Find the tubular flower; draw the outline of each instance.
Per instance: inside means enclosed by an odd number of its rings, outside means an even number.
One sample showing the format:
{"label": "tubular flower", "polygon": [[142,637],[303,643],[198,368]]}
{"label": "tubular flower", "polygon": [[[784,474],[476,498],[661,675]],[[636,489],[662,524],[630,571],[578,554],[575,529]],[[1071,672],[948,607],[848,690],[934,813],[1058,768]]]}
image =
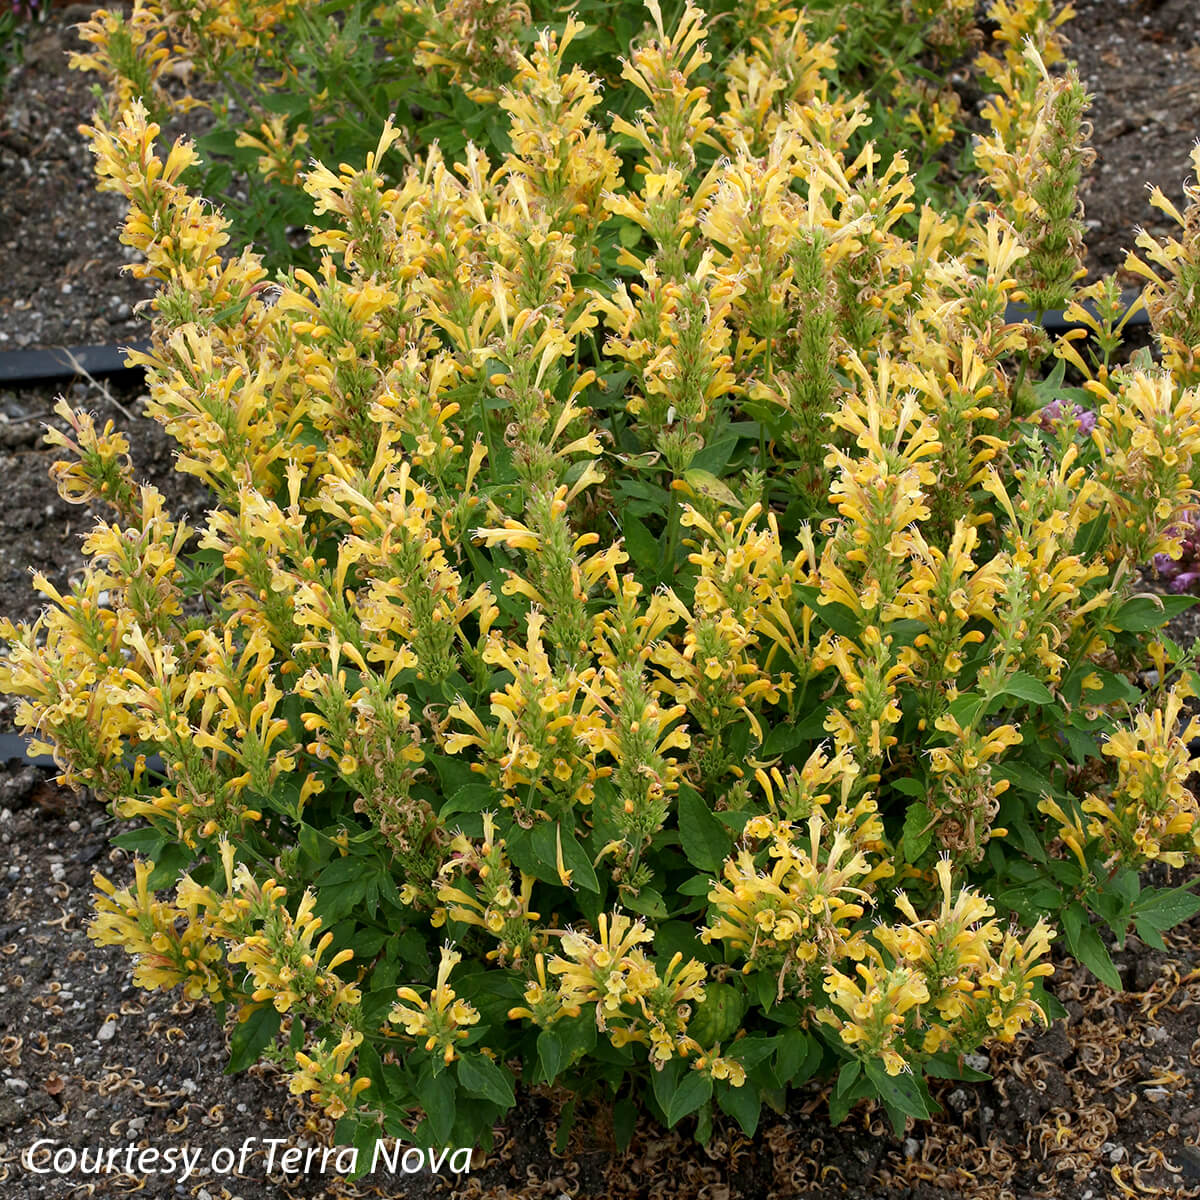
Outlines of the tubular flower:
{"label": "tubular flower", "polygon": [[836,1029],[843,1043],[860,1057],[873,1057],[881,1060],[888,1075],[895,1076],[911,1068],[911,1063],[901,1053],[910,1012],[930,1000],[927,986],[921,974],[908,966],[886,967],[876,949],[868,946],[870,961],[856,964],[857,980],[832,967],[827,969],[824,980],[824,993],[840,1013],[830,1007],[817,1012],[817,1019]]}
{"label": "tubular flower", "polygon": [[1155,553],[1177,554],[1179,546],[1177,527],[1182,516],[1196,501],[1197,461],[1200,457],[1200,387],[1180,390],[1166,372],[1137,370],[1117,376],[1115,390],[1101,381],[1090,381],[1087,386],[1101,401],[1098,421],[1091,436],[1102,457],[1098,475],[1105,492],[1114,553],[1137,563],[1148,561]]}
{"label": "tubular flower", "polygon": [[1136,713],[1131,728],[1117,730],[1104,745],[1103,754],[1117,762],[1117,780],[1105,795],[1088,794],[1081,809],[1090,816],[1086,828],[1090,837],[1098,840],[1106,866],[1118,861],[1134,866],[1157,860],[1178,868],[1185,863],[1185,854],[1200,848],[1200,807],[1187,782],[1196,768],[1188,744],[1200,734],[1200,717],[1184,721],[1184,705],[1191,692],[1180,685],[1169,690],[1161,709]]}
{"label": "tubular flower", "polygon": [[606,1032],[610,1021],[621,1021],[625,1006],[638,1004],[660,984],[656,969],[639,946],[654,938],[641,920],[633,920],[619,912],[611,914],[601,913],[598,919],[598,938],[571,930],[560,935],[561,954],[550,958],[549,971],[559,977],[559,1000],[564,1007],[576,1008],[595,1003],[597,1027]]}
{"label": "tubular flower", "polygon": [[950,861],[944,858],[937,863],[936,870],[941,893],[939,911],[932,917],[921,919],[904,893],[897,893],[896,906],[908,921],[907,925],[879,926],[873,932],[873,937],[898,963],[902,962],[920,971],[925,981],[930,1002],[948,1029],[952,1029],[967,1009],[968,1000],[981,975],[993,966],[991,947],[1002,940],[991,905],[973,889],[963,888],[953,897]]}
{"label": "tubular flower", "polygon": [[362,999],[359,989],[338,977],[335,970],[355,957],[351,949],[338,950],[324,965],[320,961],[333,943],[333,932],[324,932],[314,947],[313,942],[323,923],[313,912],[317,897],[310,891],[306,891],[293,917],[284,905],[287,890],[270,878],[260,885],[243,864],[233,876],[232,898],[245,901],[251,930],[228,954],[228,962],[245,964],[255,985],[250,997],[254,1003],[271,1002],[280,1014],[296,1009],[329,1022],[342,1012],[353,1012]]}
{"label": "tubular flower", "polygon": [[[1185,387],[1200,386],[1200,325],[1195,310],[1194,299],[1200,279],[1200,183],[1193,181],[1183,187],[1188,203],[1182,215],[1157,186],[1152,189],[1150,203],[1180,226],[1180,236],[1169,238],[1160,243],[1144,230],[1137,234],[1136,245],[1145,257],[1130,252],[1124,267],[1148,280],[1143,296],[1165,363],[1176,380]],[[1193,147],[1190,155],[1194,171],[1200,176],[1200,147]]]}
{"label": "tubular flower", "polygon": [[331,1119],[338,1120],[354,1107],[359,1094],[371,1086],[371,1078],[358,1075],[352,1079],[348,1069],[349,1061],[363,1040],[362,1032],[346,1028],[335,1045],[329,1046],[330,1039],[323,1039],[294,1054],[294,1061],[297,1069],[289,1078],[289,1091],[294,1095],[307,1094]]}
{"label": "tubular flower", "polygon": [[445,881],[436,883],[437,898],[444,905],[447,919],[480,927],[499,942],[499,947],[487,956],[503,966],[520,967],[545,944],[545,937],[535,926],[541,915],[530,908],[534,877],[521,872],[519,889],[515,883],[510,861],[504,851],[505,840],[496,836],[494,815],[486,812],[483,816],[483,841],[478,846],[462,834],[455,835],[448,847],[449,856],[438,872]]}
{"label": "tubular flower", "polygon": [[442,947],[436,982],[426,999],[410,986],[397,989],[398,999],[403,1002],[392,1005],[387,1020],[402,1025],[407,1036],[420,1040],[424,1038],[424,1050],[430,1054],[439,1054],[447,1066],[458,1057],[458,1043],[470,1036],[470,1027],[480,1021],[480,1013],[471,1003],[457,996],[449,981],[452,970],[462,959],[462,954],[446,945]]}
{"label": "tubular flower", "polygon": [[747,827],[747,836],[769,839],[765,854],[743,849],[726,861],[722,873],[725,882],[715,884],[708,894],[714,913],[700,937],[706,944],[718,939],[746,958],[743,973],[764,970],[778,976],[780,996],[793,989],[808,997],[823,968],[845,956],[856,958],[863,954],[863,936],[852,928],[871,900],[863,886],[873,870],[865,852],[855,848],[849,829],[835,825],[832,839],[822,839],[828,825],[818,811],[807,820],[808,844],[799,841],[794,825],[765,817],[754,819]]}
{"label": "tubular flower", "polygon": [[156,864],[140,858],[135,861],[135,887],[119,889],[98,872],[94,877],[96,915],[88,928],[88,937],[98,945],[122,945],[135,959],[134,982],[139,988],[168,990],[182,984],[185,997],[220,1003],[236,995],[221,945],[199,913],[196,903],[182,901],[176,905],[155,899],[148,886]]}

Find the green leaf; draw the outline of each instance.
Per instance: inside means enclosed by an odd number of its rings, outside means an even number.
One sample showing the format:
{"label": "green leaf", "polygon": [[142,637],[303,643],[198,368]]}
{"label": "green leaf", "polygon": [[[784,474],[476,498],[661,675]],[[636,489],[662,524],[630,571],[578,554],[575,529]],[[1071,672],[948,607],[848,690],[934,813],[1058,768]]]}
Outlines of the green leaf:
{"label": "green leaf", "polygon": [[614,1139],[619,1152],[624,1153],[631,1143],[636,1128],[638,1117],[638,1109],[636,1104],[628,1098],[623,1098],[614,1102],[612,1116]]}
{"label": "green leaf", "polygon": [[687,1070],[683,1078],[674,1089],[665,1108],[668,1128],[672,1127],[685,1117],[698,1109],[711,1098],[713,1090],[712,1078],[700,1071]]}
{"label": "green leaf", "polygon": [[566,1067],[570,1067],[593,1051],[597,1044],[598,1034],[594,1011],[585,1011],[579,1017],[563,1019],[555,1023],[554,1029],[561,1042]]}
{"label": "green leaf", "polygon": [[1097,932],[1088,919],[1086,911],[1077,903],[1072,903],[1063,913],[1063,931],[1066,944],[1072,956],[1082,963],[1102,982],[1115,991],[1123,991],[1123,983],[1108,951]]}
{"label": "green leaf", "polygon": [[664,542],[653,535],[641,520],[627,511],[622,521],[625,548],[635,566],[652,574],[656,579],[660,577],[665,563]]}
{"label": "green leaf", "polygon": [[194,860],[193,853],[180,843],[169,843],[163,847],[155,861],[155,866],[147,881],[147,888],[151,891],[156,891],[177,883],[184,871]]}
{"label": "green leaf", "polygon": [[1164,932],[1196,915],[1200,910],[1200,897],[1186,888],[1168,889],[1145,889],[1133,909],[1134,918],[1160,932]]}
{"label": "green leaf", "polygon": [[839,1071],[833,1094],[838,1097],[844,1096],[853,1086],[858,1079],[863,1065],[860,1060],[856,1058],[845,1062]]}
{"label": "green leaf", "polygon": [[256,1009],[234,1029],[230,1039],[230,1059],[224,1073],[231,1075],[241,1072],[257,1062],[262,1052],[275,1038],[281,1025],[282,1015],[272,1004],[264,1004]]}
{"label": "green leaf", "polygon": [[167,835],[153,827],[143,827],[116,836],[111,839],[113,845],[155,861],[168,841]]}
{"label": "green leaf", "polygon": [[[839,1081],[830,1097],[829,1110],[831,1124],[838,1125],[844,1120],[856,1102],[873,1093],[873,1087],[868,1077],[860,1074],[861,1064],[856,1060],[845,1064],[839,1076]],[[843,1077],[848,1078],[849,1082],[842,1086]]]}
{"label": "green leaf", "polygon": [[775,1055],[775,1073],[780,1083],[799,1085],[814,1075],[823,1057],[823,1048],[819,1040],[805,1030],[791,1029],[781,1033]]}
{"label": "green leaf", "polygon": [[1040,706],[1054,703],[1054,697],[1045,685],[1027,673],[1018,671],[1006,680],[1000,694],[1015,697],[1033,705]]}
{"label": "green leaf", "polygon": [[458,788],[441,807],[438,812],[439,818],[443,820],[456,813],[467,812],[482,812],[490,808],[498,807],[500,798],[495,788],[488,784],[480,782],[473,782]]}
{"label": "green leaf", "polygon": [[561,823],[546,821],[534,827],[531,838],[531,844],[536,863],[541,869],[536,876],[546,882],[556,884],[560,883],[557,866],[557,857],[560,835],[563,863],[571,873],[571,883],[591,892],[599,893],[600,885],[589,857],[573,832],[562,827]]}
{"label": "green leaf", "polygon": [[458,1080],[465,1091],[472,1095],[480,1096],[496,1104],[505,1111],[515,1105],[515,1098],[509,1073],[482,1054],[465,1054],[459,1059],[457,1069]]}
{"label": "green leaf", "polygon": [[738,498],[729,487],[709,471],[691,467],[683,473],[683,479],[697,494],[739,512],[742,506]]}
{"label": "green leaf", "polygon": [[1104,669],[1093,667],[1089,674],[1095,674],[1101,682],[1101,687],[1081,692],[1081,698],[1089,705],[1107,705],[1118,701],[1136,705],[1142,698],[1142,692],[1125,677]]}
{"label": "green leaf", "polygon": [[1061,796],[1063,792],[1047,776],[1024,763],[1016,761],[1005,761],[993,766],[993,773],[999,777],[1008,781],[1015,787],[1040,799],[1045,796]]}
{"label": "green leaf", "polygon": [[668,917],[668,911],[665,901],[660,893],[653,888],[642,887],[637,894],[626,897],[623,902],[625,908],[640,915],[656,919],[662,919]]}
{"label": "green leaf", "polygon": [[691,466],[712,474],[719,474],[724,472],[740,439],[735,434],[723,437],[719,440],[707,444],[693,457]]}
{"label": "green leaf", "polygon": [[922,802],[910,804],[905,815],[901,845],[905,860],[910,863],[916,862],[926,851],[932,839],[933,831],[934,815],[927,805]]}
{"label": "green leaf", "polygon": [[692,865],[708,871],[719,871],[732,849],[732,840],[727,830],[713,814],[700,794],[686,785],[679,790],[678,817],[680,834],[685,854]]}
{"label": "green leaf", "polygon": [[796,585],[793,590],[811,610],[818,614],[830,629],[844,637],[856,638],[861,631],[861,623],[857,616],[848,608],[838,603],[825,604],[820,601],[820,592],[817,587],[810,585]]}
{"label": "green leaf", "polygon": [[640,226],[632,222],[622,222],[618,225],[617,232],[618,240],[625,249],[631,249],[638,244],[644,233]]}
{"label": "green leaf", "polygon": [[737,1121],[743,1132],[748,1136],[754,1136],[760,1116],[762,1101],[758,1090],[751,1082],[746,1082],[740,1087],[734,1087],[723,1081],[717,1090],[717,1102],[722,1111]]}
{"label": "green leaf", "polygon": [[779,757],[814,739],[822,738],[825,734],[824,722],[830,710],[830,704],[822,704],[815,707],[801,720],[795,723],[781,722],[770,729],[761,749],[761,758],[766,759]]}
{"label": "green leaf", "polygon": [[1095,737],[1088,733],[1064,724],[1059,730],[1067,743],[1073,760],[1077,765],[1082,766],[1091,760],[1100,757],[1101,749]]}
{"label": "green leaf", "polygon": [[887,1110],[897,1136],[903,1136],[908,1116],[922,1121],[932,1115],[931,1110],[918,1080],[910,1071],[904,1071],[894,1076],[888,1074],[882,1062],[877,1059],[869,1059],[865,1065],[866,1073]]}
{"label": "green leaf", "polygon": [[443,1070],[435,1074],[431,1073],[423,1077],[416,1090],[418,1099],[429,1123],[436,1142],[443,1145],[448,1142],[452,1134],[457,1112],[456,1099],[457,1087],[454,1079],[449,1071]]}
{"label": "green leaf", "polygon": [[986,1072],[976,1070],[960,1060],[960,1056],[946,1052],[932,1055],[924,1064],[924,1073],[929,1077],[971,1082],[988,1081],[992,1076]]}
{"label": "green leaf", "polygon": [[566,1058],[566,1050],[562,1040],[554,1028],[542,1030],[537,1039],[538,1056],[545,1082],[550,1083],[560,1074]]}
{"label": "green leaf", "polygon": [[1113,625],[1119,630],[1130,632],[1148,632],[1157,629],[1198,602],[1200,597],[1190,596],[1165,596],[1143,594],[1129,600],[1119,608],[1112,618]]}

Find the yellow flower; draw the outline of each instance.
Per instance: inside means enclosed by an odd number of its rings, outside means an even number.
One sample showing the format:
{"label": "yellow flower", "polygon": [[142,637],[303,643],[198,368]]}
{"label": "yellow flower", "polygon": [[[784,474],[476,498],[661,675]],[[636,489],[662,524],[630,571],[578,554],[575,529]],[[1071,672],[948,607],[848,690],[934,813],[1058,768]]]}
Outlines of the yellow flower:
{"label": "yellow flower", "polygon": [[442,947],[436,982],[426,999],[412,987],[402,987],[397,990],[398,999],[404,1002],[393,1005],[386,1019],[403,1026],[408,1036],[424,1040],[425,1052],[439,1054],[447,1066],[458,1056],[457,1044],[469,1036],[471,1026],[480,1022],[480,1013],[471,1003],[458,997],[449,982],[450,973],[462,959],[462,954],[446,945]]}

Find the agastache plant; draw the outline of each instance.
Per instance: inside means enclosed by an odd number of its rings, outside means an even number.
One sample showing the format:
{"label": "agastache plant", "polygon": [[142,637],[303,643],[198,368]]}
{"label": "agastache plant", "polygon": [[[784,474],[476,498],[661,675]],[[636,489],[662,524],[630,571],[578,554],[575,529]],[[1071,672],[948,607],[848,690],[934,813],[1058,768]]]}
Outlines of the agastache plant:
{"label": "agastache plant", "polygon": [[[1137,593],[1137,564],[1182,552],[1181,522],[1197,508],[1200,397],[1184,356],[1095,370],[1090,437],[1068,390],[1045,425],[1020,419],[1018,378],[1052,399],[1054,381],[1037,380],[1039,334],[1007,316],[1012,298],[1032,286],[1073,290],[1075,256],[989,192],[960,212],[920,202],[907,154],[875,143],[866,99],[839,92],[794,10],[742,5],[754,34],[728,64],[708,48],[715,21],[693,3],[671,20],[652,2],[607,85],[575,62],[589,44],[574,17],[505,58],[513,77],[483,84],[506,140],[411,154],[395,177],[401,126],[381,119],[370,147],[301,172],[311,216],[310,265],[276,273],[188,183],[195,147],[159,144],[151,31],[145,100],[121,88],[88,129],[100,185],[129,204],[122,236],[159,287],[147,351],[148,412],[177,441],[177,468],[207,485],[213,502],[194,526],[138,476],[130,440],[69,409],[53,473],[63,499],[103,513],[83,543],[88,568],[63,591],[36,575],[46,607],[33,624],[1,623],[0,687],[20,699],[16,719],[72,786],[93,788],[134,830],[132,884],[98,873],[94,939],[127,947],[139,986],[182,989],[229,1014],[236,1067],[268,1057],[348,1145],[403,1127],[421,1145],[481,1145],[526,1086],[636,1101],[668,1127],[690,1117],[703,1141],[722,1112],[752,1135],[768,1102],[815,1075],[836,1079],[831,1116],[874,1098],[899,1129],[936,1111],[928,1077],[961,1077],[961,1055],[1050,1019],[1053,938],[1112,987],[1121,982],[1093,918],[1120,940],[1195,913],[1191,894],[1138,877],[1146,864],[1183,865],[1200,850],[1184,702],[1200,685],[1188,654],[1151,634],[1189,601]],[[1017,49],[1028,35],[1053,67],[1061,15],[1043,1],[996,3],[994,157],[1045,163],[1076,86]],[[429,70],[474,71],[472,31],[502,28],[513,8],[419,4]],[[282,173],[292,151],[269,124],[259,147]],[[1159,676],[1148,695],[1135,682],[1148,654]]]}

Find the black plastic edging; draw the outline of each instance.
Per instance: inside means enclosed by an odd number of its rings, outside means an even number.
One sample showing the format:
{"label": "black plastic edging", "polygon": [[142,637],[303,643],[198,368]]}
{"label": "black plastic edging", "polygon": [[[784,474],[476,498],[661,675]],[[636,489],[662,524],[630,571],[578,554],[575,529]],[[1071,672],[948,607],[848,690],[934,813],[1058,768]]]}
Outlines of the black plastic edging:
{"label": "black plastic edging", "polygon": [[[0,765],[16,762],[31,766],[59,769],[52,756],[44,754],[30,756],[27,750],[32,739],[21,734],[2,733],[0,737]],[[164,764],[159,756],[153,755],[146,758],[146,770],[148,774],[165,777]],[[125,765],[132,771],[134,763],[130,759]]]}
{"label": "black plastic edging", "polygon": [[[1078,329],[1091,332],[1090,327],[1081,322],[1066,321],[1064,309],[1054,309],[1043,313],[1040,323],[1047,332],[1059,334]],[[1006,307],[1006,319],[1009,323],[1032,322],[1036,314],[1025,305],[1013,302]],[[1122,291],[1122,318],[1126,315],[1140,297],[1140,291],[1135,288]],[[1128,317],[1126,327],[1148,326],[1150,322],[1148,313],[1143,309]],[[1097,312],[1095,301],[1088,299],[1082,306],[1094,316]]]}
{"label": "black plastic edging", "polygon": [[150,347],[150,341],[140,340],[122,345],[94,345],[44,349],[31,349],[0,352],[0,385],[21,386],[90,376],[95,378],[140,374],[143,368],[126,366],[125,357],[127,350],[147,351]]}
{"label": "black plastic edging", "polygon": [[[147,351],[151,344],[146,340],[139,340],[122,346],[98,345],[0,352],[0,385],[19,386],[86,376],[109,377],[142,373],[141,366],[127,366],[125,360],[126,350]],[[1049,333],[1062,333],[1075,329],[1088,329],[1084,324],[1066,321],[1063,309],[1044,312],[1040,323]],[[1035,314],[1023,304],[1011,303],[1006,308],[1006,320],[1012,323],[1032,320]],[[1126,324],[1131,327],[1149,325],[1149,315],[1143,310],[1132,315]],[[1134,288],[1123,293],[1122,300],[1126,313],[1141,294]],[[1094,313],[1096,304],[1089,300],[1083,306]]]}

